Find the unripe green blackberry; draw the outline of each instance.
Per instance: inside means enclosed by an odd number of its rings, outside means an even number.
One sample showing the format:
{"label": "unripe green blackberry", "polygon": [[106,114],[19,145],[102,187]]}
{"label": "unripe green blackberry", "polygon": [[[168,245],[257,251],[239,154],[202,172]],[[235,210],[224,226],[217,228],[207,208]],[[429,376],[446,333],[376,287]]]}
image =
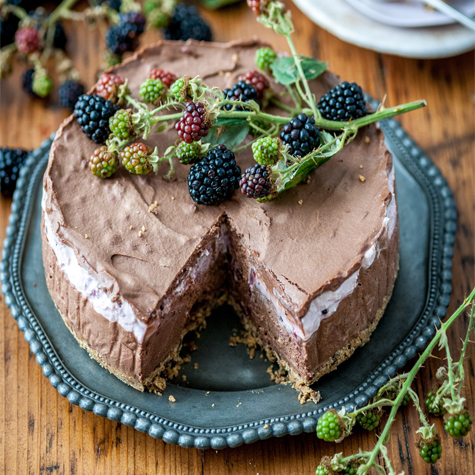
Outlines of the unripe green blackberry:
{"label": "unripe green blackberry", "polygon": [[187,96],[185,88],[185,82],[184,78],[179,78],[174,82],[170,88],[170,91],[174,99],[179,102],[183,102],[187,99],[186,96]]}
{"label": "unripe green blackberry", "polygon": [[342,428],[339,417],[335,410],[329,410],[318,420],[317,429],[317,437],[326,441],[333,442],[341,437],[343,428]]}
{"label": "unripe green blackberry", "polygon": [[152,149],[143,143],[137,142],[130,144],[120,152],[120,157],[123,165],[131,174],[142,175],[150,173],[153,169],[152,165],[148,158],[152,151]]}
{"label": "unripe green blackberry", "polygon": [[116,170],[118,165],[118,157],[116,152],[109,152],[107,146],[101,146],[95,150],[89,161],[89,166],[93,174],[101,178],[107,178],[111,176]]}
{"label": "unripe green blackberry", "polygon": [[330,475],[327,469],[321,465],[319,465],[316,470],[315,475]]}
{"label": "unripe green blackberry", "polygon": [[256,52],[255,61],[258,68],[264,71],[269,71],[272,64],[277,57],[276,53],[272,49],[268,47],[264,47],[257,50]]}
{"label": "unripe green blackberry", "polygon": [[447,433],[451,436],[457,439],[466,436],[470,430],[473,420],[469,413],[467,411],[459,414],[446,415],[444,428]]}
{"label": "unripe green blackberry", "polygon": [[436,395],[436,391],[430,391],[427,395],[424,402],[425,402],[425,406],[428,412],[433,415],[438,417],[443,416],[446,411],[440,401],[439,402],[438,404],[435,404]]}
{"label": "unripe green blackberry", "polygon": [[358,468],[356,465],[353,465],[349,466],[340,473],[343,475],[357,475],[357,472]]}
{"label": "unripe green blackberry", "polygon": [[135,134],[134,126],[132,122],[132,109],[119,109],[109,120],[109,125],[110,131],[120,139],[127,139],[133,137]]}
{"label": "unripe green blackberry", "polygon": [[442,452],[442,447],[439,436],[436,436],[429,440],[421,439],[418,445],[419,450],[422,458],[425,462],[431,464],[436,464],[437,460],[441,458]]}
{"label": "unripe green blackberry", "polygon": [[201,142],[194,142],[188,143],[181,141],[176,149],[176,154],[179,160],[182,164],[188,165],[196,163],[201,159]]}
{"label": "unripe green blackberry", "polygon": [[381,410],[377,408],[371,410],[360,413],[355,417],[357,421],[363,429],[370,431],[374,429],[379,425],[381,416]]}
{"label": "unripe green blackberry", "polygon": [[165,87],[163,83],[160,79],[156,79],[148,78],[141,84],[139,93],[144,102],[152,104],[158,103],[165,90]]}
{"label": "unripe green blackberry", "polygon": [[268,137],[264,137],[255,141],[252,145],[253,156],[255,161],[260,165],[274,165],[279,158],[280,141],[276,138]]}
{"label": "unripe green blackberry", "polygon": [[38,96],[42,98],[49,96],[53,88],[53,83],[46,73],[42,72],[35,72],[33,78],[32,87],[32,91]]}

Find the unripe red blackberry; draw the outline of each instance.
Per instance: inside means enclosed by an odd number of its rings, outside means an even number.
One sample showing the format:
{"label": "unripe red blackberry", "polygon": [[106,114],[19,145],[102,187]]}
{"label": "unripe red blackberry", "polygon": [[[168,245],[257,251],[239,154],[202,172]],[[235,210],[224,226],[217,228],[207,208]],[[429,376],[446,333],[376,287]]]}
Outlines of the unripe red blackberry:
{"label": "unripe red blackberry", "polygon": [[114,103],[117,101],[118,94],[120,85],[125,84],[125,80],[123,77],[113,74],[105,73],[101,75],[101,76],[97,84],[95,94],[101,97]]}
{"label": "unripe red blackberry", "polygon": [[148,77],[151,79],[158,79],[169,88],[171,87],[171,86],[177,79],[176,75],[168,71],[163,71],[165,70],[155,68],[150,72]]}
{"label": "unripe red blackberry", "polygon": [[177,123],[175,127],[180,137],[184,142],[189,143],[194,141],[198,141],[203,137],[207,136],[211,125],[206,113],[204,105],[200,102],[188,102],[184,113],[181,119]]}
{"label": "unripe red blackberry", "polygon": [[242,81],[254,87],[257,93],[257,98],[260,99],[264,96],[265,91],[269,88],[269,82],[265,75],[256,70],[252,70],[243,75],[239,76],[239,81]]}
{"label": "unripe red blackberry", "polygon": [[16,31],[15,36],[15,42],[19,52],[26,54],[30,54],[38,50],[39,46],[39,39],[38,32],[36,28],[28,27],[24,27]]}
{"label": "unripe red blackberry", "polygon": [[256,15],[259,15],[263,13],[265,7],[269,1],[270,0],[247,0],[248,5]]}
{"label": "unripe red blackberry", "polygon": [[89,161],[89,166],[93,174],[101,178],[108,178],[115,172],[118,165],[118,157],[116,152],[110,152],[106,146],[101,146],[95,150]]}
{"label": "unripe red blackberry", "polygon": [[275,191],[275,185],[271,177],[272,171],[270,166],[256,164],[245,171],[242,175],[239,183],[242,193],[248,197],[256,199],[267,197]]}

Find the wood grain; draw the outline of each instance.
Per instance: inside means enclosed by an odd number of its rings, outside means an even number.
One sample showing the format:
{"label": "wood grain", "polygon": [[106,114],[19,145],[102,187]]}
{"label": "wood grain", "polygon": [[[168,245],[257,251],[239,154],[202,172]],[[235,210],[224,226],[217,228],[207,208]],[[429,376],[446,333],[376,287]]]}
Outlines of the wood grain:
{"label": "wood grain", "polygon": [[[0,475],[5,474],[162,474],[173,475],[196,474],[231,474],[268,475],[313,474],[322,456],[342,451],[345,455],[372,448],[378,433],[364,433],[360,429],[338,446],[319,441],[314,434],[268,440],[235,449],[205,452],[168,445],[120,424],[83,411],[60,396],[45,378],[2,298],[0,305],[0,353],[4,363],[0,365]],[[297,29],[295,41],[300,52],[328,61],[331,70],[348,80],[355,81],[376,98],[381,99],[387,94],[386,105],[392,105],[425,97],[430,107],[400,117],[402,124],[441,169],[455,193],[459,216],[453,263],[453,289],[450,311],[454,310],[474,285],[475,169],[474,58],[472,53],[442,60],[414,60],[379,54],[344,43],[313,24],[290,4]],[[0,145],[35,148],[57,128],[66,115],[54,99],[45,106],[42,102],[27,97],[20,89],[20,78],[24,65],[16,65],[14,75],[0,83]],[[473,432],[460,443],[443,434],[440,420],[433,420],[443,440],[443,457],[432,469],[421,460],[415,447],[418,419],[414,408],[405,408],[398,416],[391,430],[389,453],[397,471],[413,475],[472,475],[475,462]],[[286,50],[285,42],[255,22],[253,14],[242,4],[217,12],[204,12],[205,17],[212,22],[216,41],[225,41],[257,35],[271,42],[276,49]],[[86,32],[86,25],[68,24],[69,39],[68,50],[88,86],[94,82],[104,40],[98,32]],[[475,387],[475,346],[471,345],[468,353],[465,395],[473,415]],[[421,398],[434,382],[439,359],[430,359],[414,384]],[[449,336],[452,348],[459,348],[469,319],[462,317],[451,330]],[[4,239],[11,202],[3,198],[0,203],[0,240]],[[159,33],[145,34],[142,43],[147,44],[159,39]]]}

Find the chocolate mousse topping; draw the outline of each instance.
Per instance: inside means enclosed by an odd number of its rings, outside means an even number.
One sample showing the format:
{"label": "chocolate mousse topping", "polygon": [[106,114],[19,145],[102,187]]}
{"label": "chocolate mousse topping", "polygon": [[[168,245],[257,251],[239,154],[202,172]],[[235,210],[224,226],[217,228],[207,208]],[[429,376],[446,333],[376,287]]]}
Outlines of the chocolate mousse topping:
{"label": "chocolate mousse topping", "polygon": [[[377,323],[390,296],[397,271],[398,233],[392,158],[385,145],[382,131],[372,124],[359,132],[358,137],[303,183],[281,195],[278,200],[262,203],[245,197],[237,190],[231,199],[218,206],[198,206],[191,199],[185,182],[190,167],[178,164],[176,181],[166,182],[162,177],[166,172],[165,166],[157,175],[135,176],[120,168],[112,178],[102,180],[92,176],[87,163],[97,145],[87,139],[72,115],[62,125],[53,144],[45,179],[43,249],[48,287],[66,323],[89,352],[118,376],[140,389],[178,346],[189,325],[198,302],[210,302],[216,293],[224,290],[222,281],[246,318],[251,321],[264,344],[271,347],[286,366],[304,381],[311,381],[348,357],[355,347],[365,343]],[[255,50],[263,45],[255,40],[225,44],[165,42],[144,49],[113,71],[128,79],[133,97],[139,98],[139,87],[152,69],[159,68],[173,72],[178,77],[200,75],[209,86],[229,87],[254,66]],[[162,154],[177,138],[174,126],[161,133],[150,135],[146,143]],[[317,98],[339,82],[336,76],[326,72],[310,85]],[[243,171],[254,163],[250,147],[237,153],[237,162]],[[117,308],[101,311],[98,295],[103,296]],[[77,272],[87,272],[91,280],[83,285]],[[269,78],[273,89],[278,92],[282,89]]]}

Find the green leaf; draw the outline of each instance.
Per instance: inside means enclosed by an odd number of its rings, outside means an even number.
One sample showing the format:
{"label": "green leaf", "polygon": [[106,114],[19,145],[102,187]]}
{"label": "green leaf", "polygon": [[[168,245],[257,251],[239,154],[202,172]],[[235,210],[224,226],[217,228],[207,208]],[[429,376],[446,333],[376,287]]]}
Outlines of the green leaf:
{"label": "green leaf", "polygon": [[[293,57],[281,57],[283,58],[278,58],[272,63],[271,68],[275,78],[280,84],[287,85],[295,83],[300,77],[300,75],[295,61]],[[326,70],[327,64],[312,58],[299,55],[298,58],[300,59],[301,65],[305,77],[308,81],[314,79],[320,75]]]}
{"label": "green leaf", "polygon": [[[215,127],[213,127],[207,137],[203,138],[202,141],[206,143],[209,143],[211,147],[221,144],[225,145],[230,150],[236,147],[244,141],[249,132],[249,125],[246,123],[242,123],[240,124],[231,126],[224,129],[225,130]],[[222,131],[219,135],[218,131]]]}
{"label": "green leaf", "polygon": [[227,127],[237,125],[243,125],[247,123],[247,119],[241,118],[230,118],[222,117],[221,119],[219,116],[215,123],[216,127]]}

